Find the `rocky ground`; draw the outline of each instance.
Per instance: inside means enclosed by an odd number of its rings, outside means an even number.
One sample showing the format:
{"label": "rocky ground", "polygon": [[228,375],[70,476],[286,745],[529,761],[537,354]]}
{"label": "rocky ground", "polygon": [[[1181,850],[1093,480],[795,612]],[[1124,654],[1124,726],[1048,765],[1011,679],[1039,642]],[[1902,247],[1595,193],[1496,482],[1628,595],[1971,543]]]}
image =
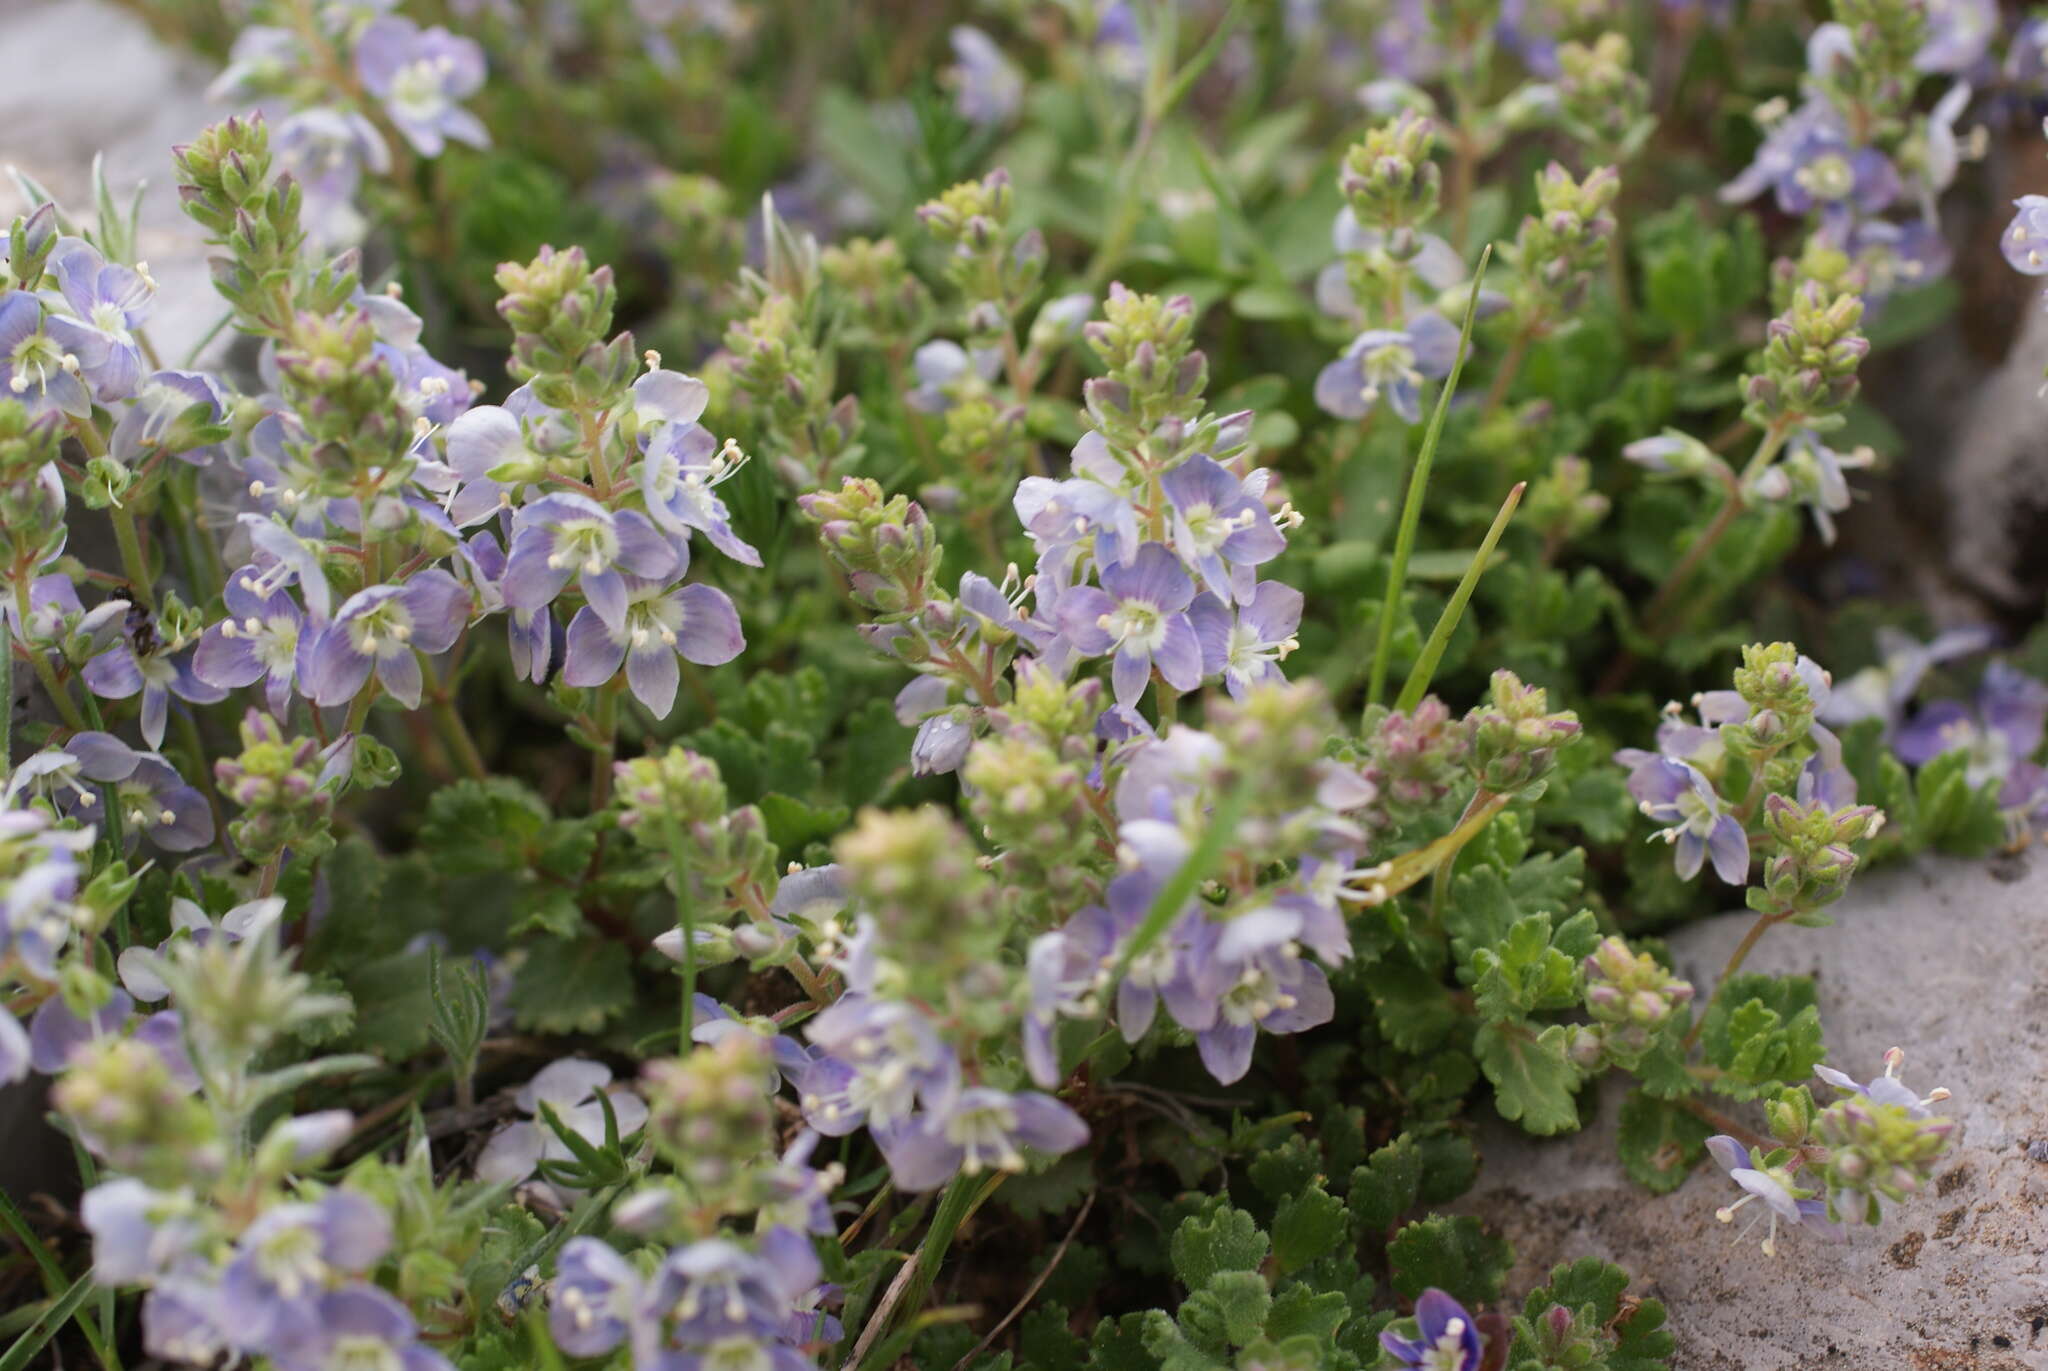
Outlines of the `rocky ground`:
{"label": "rocky ground", "polygon": [[[1883,1051],[1896,1044],[1907,1050],[1904,1078],[1921,1092],[1942,1084],[1955,1093],[1944,1108],[1963,1125],[1960,1148],[1931,1189],[1897,1209],[1880,1230],[1856,1230],[1840,1245],[1782,1235],[1775,1260],[1713,1218],[1739,1192],[1709,1163],[1674,1194],[1657,1198],[1629,1184],[1614,1160],[1614,1094],[1586,1132],[1542,1142],[1499,1124],[1485,1136],[1481,1188],[1462,1203],[1513,1240],[1519,1260],[1510,1288],[1527,1290],[1555,1263],[1596,1254],[1638,1274],[1636,1292],[1666,1301],[1683,1371],[2008,1371],[2048,1367],[2048,977],[2048,852],[1987,863],[1930,860],[1863,879],[1839,906],[1836,928],[1774,930],[1746,969],[1815,976],[1831,1062],[1859,1077],[1878,1074]],[[1706,993],[1750,919],[1735,913],[1681,930],[1672,941],[1678,964]]]}
{"label": "rocky ground", "polygon": [[[212,72],[191,59],[166,51],[133,15],[99,0],[5,0],[0,5],[0,50],[13,56],[0,87],[0,166],[18,169],[46,188],[68,214],[89,220],[93,206],[91,172],[94,155],[103,155],[107,182],[124,208],[138,181],[147,181],[138,236],[139,251],[161,286],[150,334],[167,366],[178,366],[223,312],[211,287],[197,230],[179,212],[170,150],[228,111],[203,96]],[[11,176],[0,178],[0,223],[10,222],[25,206]]]}

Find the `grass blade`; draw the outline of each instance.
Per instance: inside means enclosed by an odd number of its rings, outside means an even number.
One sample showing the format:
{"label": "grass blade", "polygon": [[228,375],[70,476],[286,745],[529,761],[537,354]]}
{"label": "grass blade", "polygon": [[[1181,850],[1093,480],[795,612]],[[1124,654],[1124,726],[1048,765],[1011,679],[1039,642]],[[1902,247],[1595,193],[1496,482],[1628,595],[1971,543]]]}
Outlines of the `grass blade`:
{"label": "grass blade", "polygon": [[68,1320],[76,1315],[95,1289],[88,1273],[79,1277],[0,1357],[0,1371],[24,1371]]}
{"label": "grass blade", "polygon": [[1402,689],[1394,707],[1397,712],[1405,712],[1414,708],[1426,691],[1451,635],[1455,630],[1500,538],[1511,520],[1527,486],[1523,481],[1511,490],[1423,648]]}
{"label": "grass blade", "polygon": [[1462,324],[1457,354],[1441,391],[1414,467],[1402,513],[1377,631],[1375,651],[1370,666],[1366,704],[1368,709],[1384,691],[1395,619],[1432,466],[1446,416],[1467,357],[1483,279],[1492,249],[1489,243],[1476,267]]}

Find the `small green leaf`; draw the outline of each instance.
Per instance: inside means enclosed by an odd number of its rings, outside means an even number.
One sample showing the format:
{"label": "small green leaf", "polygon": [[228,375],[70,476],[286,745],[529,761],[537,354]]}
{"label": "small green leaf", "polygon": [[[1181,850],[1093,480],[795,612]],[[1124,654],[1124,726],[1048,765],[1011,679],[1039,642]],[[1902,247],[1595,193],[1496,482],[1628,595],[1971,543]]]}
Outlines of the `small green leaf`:
{"label": "small green leaf", "polygon": [[1406,1226],[1387,1244],[1394,1290],[1412,1300],[1431,1287],[1441,1288],[1467,1306],[1483,1305],[1497,1299],[1512,1258],[1512,1249],[1506,1240],[1486,1234],[1478,1218],[1435,1216]]}
{"label": "small green leaf", "polygon": [[1355,1169],[1350,1180],[1349,1207],[1362,1230],[1369,1234],[1388,1229],[1402,1214],[1415,1207],[1423,1174],[1423,1159],[1419,1148],[1411,1137],[1405,1134],[1373,1153],[1366,1164]]}
{"label": "small green leaf", "polygon": [[1330,1195],[1319,1185],[1312,1185],[1279,1204],[1271,1229],[1273,1251],[1281,1274],[1290,1274],[1334,1251],[1350,1230],[1344,1202]]}
{"label": "small green leaf", "polygon": [[1502,1116],[1534,1134],[1547,1135],[1577,1129],[1579,1121],[1573,1094],[1580,1081],[1580,1069],[1568,1058],[1566,1027],[1554,1023],[1535,1036],[1515,1025],[1488,1024],[1480,1027],[1474,1046],[1482,1069],[1496,1087],[1496,1107]]}
{"label": "small green leaf", "polygon": [[1678,1188],[1705,1151],[1704,1142],[1713,1130],[1691,1112],[1638,1090],[1630,1092],[1619,1113],[1617,1142],[1621,1162],[1631,1178],[1656,1193],[1667,1193]]}
{"label": "small green leaf", "polygon": [[1192,1291],[1202,1289],[1215,1274],[1222,1271],[1255,1271],[1268,1253],[1269,1241],[1250,1214],[1217,1200],[1210,1205],[1207,1214],[1190,1217],[1182,1222],[1171,1239],[1171,1259],[1174,1271],[1184,1287]]}

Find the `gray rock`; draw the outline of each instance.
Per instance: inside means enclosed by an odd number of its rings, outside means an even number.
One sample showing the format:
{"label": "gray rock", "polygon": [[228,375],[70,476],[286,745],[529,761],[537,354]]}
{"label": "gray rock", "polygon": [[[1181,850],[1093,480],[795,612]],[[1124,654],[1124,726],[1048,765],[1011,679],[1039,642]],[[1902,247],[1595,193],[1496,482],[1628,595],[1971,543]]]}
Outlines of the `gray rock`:
{"label": "gray rock", "polygon": [[[1637,1276],[1632,1292],[1666,1301],[1683,1371],[1946,1371],[2048,1368],[2048,1160],[2048,1040],[2048,858],[1975,863],[1934,860],[1864,878],[1836,908],[1837,927],[1773,929],[1744,969],[1815,976],[1831,1062],[1860,1078],[1879,1073],[1887,1047],[1905,1048],[1904,1079],[1923,1093],[1940,1084],[1955,1092],[1943,1109],[1962,1124],[1959,1147],[1928,1190],[1895,1209],[1880,1229],[1856,1228],[1842,1244],[1781,1233],[1776,1259],[1761,1255],[1757,1231],[1743,1238],[1713,1215],[1739,1193],[1709,1161],[1670,1196],[1655,1197],[1630,1184],[1615,1161],[1614,1122],[1622,1091],[1610,1088],[1585,1132],[1559,1140],[1532,1140],[1499,1121],[1483,1131],[1481,1185],[1460,1203],[1513,1240],[1518,1260],[1509,1288],[1518,1293],[1538,1284],[1554,1264],[1590,1255],[1617,1262]],[[1677,963],[1707,993],[1751,918],[1733,913],[1683,930],[1671,939]]]}
{"label": "gray rock", "polygon": [[[2008,357],[1952,411],[1960,419],[1939,474],[1947,513],[1947,547],[1954,571],[1974,589],[2009,608],[2038,610],[2048,583],[2048,569],[2041,552],[2043,534],[2048,532],[2048,444],[2043,441],[2043,423],[2048,420],[2048,398],[2043,395],[2044,375],[2048,375],[2048,314],[2036,304],[2026,311]],[[2036,282],[2023,282],[2030,303]]]}
{"label": "gray rock", "polygon": [[[178,367],[226,308],[211,289],[200,232],[178,210],[171,150],[229,111],[207,102],[203,91],[212,74],[202,63],[163,47],[134,15],[103,0],[11,0],[0,6],[0,50],[10,54],[8,78],[0,84],[0,162],[18,168],[44,186],[73,218],[90,221],[93,205],[90,167],[96,154],[104,154],[107,182],[124,208],[137,182],[147,180],[138,233],[138,252],[161,287],[148,332],[166,366]],[[0,225],[26,208],[10,177],[0,177]]]}

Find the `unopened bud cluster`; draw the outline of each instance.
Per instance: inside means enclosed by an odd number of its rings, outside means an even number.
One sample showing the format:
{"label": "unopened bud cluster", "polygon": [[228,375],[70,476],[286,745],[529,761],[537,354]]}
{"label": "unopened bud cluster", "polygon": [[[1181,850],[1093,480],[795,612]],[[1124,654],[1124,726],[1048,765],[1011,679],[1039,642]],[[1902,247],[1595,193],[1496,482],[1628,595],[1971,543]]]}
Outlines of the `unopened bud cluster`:
{"label": "unopened bud cluster", "polygon": [[334,799],[333,787],[322,783],[323,765],[316,742],[308,737],[288,738],[276,719],[251,708],[240,726],[242,749],[238,756],[218,758],[213,769],[221,794],[244,811],[228,828],[236,847],[250,860],[262,863],[275,859],[288,847],[304,858],[316,857],[334,844],[330,829]]}
{"label": "unopened bud cluster", "polygon": [[1048,258],[1044,234],[1034,227],[1018,234],[1009,227],[1014,198],[1007,172],[999,168],[977,181],[959,183],[918,209],[917,216],[936,240],[950,249],[946,269],[948,278],[964,299],[966,329],[971,344],[989,344],[1009,335],[1025,304],[1037,293]]}
{"label": "unopened bud cluster", "polygon": [[837,491],[807,493],[796,502],[805,516],[819,525],[819,538],[828,556],[847,577],[856,602],[877,616],[898,616],[923,606],[931,596],[942,551],[936,531],[919,505],[904,496],[885,497],[879,484],[867,478],[847,478]]}
{"label": "unopened bud cluster", "polygon": [[1436,213],[1440,197],[1441,171],[1433,159],[1435,129],[1431,119],[1406,108],[1375,127],[1348,149],[1338,173],[1338,188],[1361,225],[1382,231],[1394,256],[1406,257],[1417,242],[1416,231]]}
{"label": "unopened bud cluster", "polygon": [[1495,794],[1518,794],[1543,781],[1555,766],[1557,750],[1578,740],[1582,729],[1574,711],[1550,711],[1545,689],[1526,685],[1513,673],[1502,669],[1492,675],[1488,702],[1469,712],[1466,722],[1472,737],[1470,768],[1482,789]]}
{"label": "unopened bud cluster", "polygon": [[1564,166],[1552,161],[1536,178],[1538,210],[1523,219],[1509,257],[1517,272],[1516,308],[1525,328],[1536,329],[1561,323],[1581,304],[1594,272],[1604,264],[1617,223],[1610,209],[1620,190],[1620,177],[1612,166],[1597,167],[1583,178],[1574,178]]}
{"label": "unopened bud cluster", "polygon": [[1640,1056],[1674,1013],[1693,1000],[1692,984],[1679,978],[1651,955],[1634,951],[1619,937],[1606,937],[1583,962],[1586,1012],[1603,1027],[1602,1040],[1609,1055],[1625,1063]]}
{"label": "unopened bud cluster", "polygon": [[1802,284],[1788,309],[1769,323],[1767,342],[1757,371],[1744,377],[1745,416],[1761,427],[1813,426],[1836,418],[1859,391],[1858,369],[1870,346],[1859,328],[1865,306],[1856,295],[1831,293],[1818,282]]}
{"label": "unopened bud cluster", "polygon": [[750,1197],[741,1194],[741,1179],[773,1145],[774,1106],[768,1089],[774,1070],[762,1038],[742,1027],[695,1049],[685,1057],[653,1060],[642,1070],[642,1091],[649,1105],[648,1138],[681,1175],[700,1204],[736,1211],[752,1207]]}

